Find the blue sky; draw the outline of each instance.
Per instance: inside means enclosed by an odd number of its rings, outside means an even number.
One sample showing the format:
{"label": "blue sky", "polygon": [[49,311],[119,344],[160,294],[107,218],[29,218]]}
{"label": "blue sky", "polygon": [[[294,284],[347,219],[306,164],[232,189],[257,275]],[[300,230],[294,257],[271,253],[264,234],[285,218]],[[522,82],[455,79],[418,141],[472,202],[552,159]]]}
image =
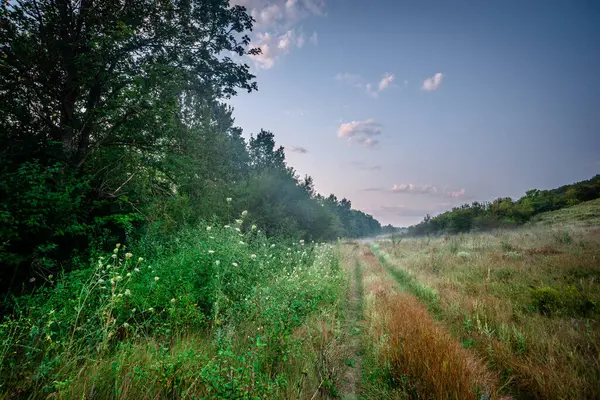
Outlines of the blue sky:
{"label": "blue sky", "polygon": [[532,188],[549,189],[600,174],[600,4],[595,1],[485,1],[231,0],[235,4],[245,5],[257,20],[252,45],[263,49],[263,54],[248,61],[257,77],[259,91],[233,98],[235,123],[243,128],[246,137],[262,128],[273,132],[279,145],[285,146],[287,159],[300,175],[311,174],[320,193],[350,198],[354,207],[370,213],[383,222],[405,227],[420,221],[425,213],[435,214],[465,202],[490,200],[503,196],[519,197]]}

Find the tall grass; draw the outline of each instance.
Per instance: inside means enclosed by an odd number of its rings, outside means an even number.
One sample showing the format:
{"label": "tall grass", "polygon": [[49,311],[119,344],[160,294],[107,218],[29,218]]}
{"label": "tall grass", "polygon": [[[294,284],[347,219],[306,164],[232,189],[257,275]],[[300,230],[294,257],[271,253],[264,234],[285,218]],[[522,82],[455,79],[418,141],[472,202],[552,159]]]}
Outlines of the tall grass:
{"label": "tall grass", "polygon": [[[483,234],[464,235],[460,238],[404,239],[398,247],[382,242],[379,247],[392,256],[385,261],[396,277],[409,276],[421,284],[433,289],[439,296],[440,316],[443,322],[464,345],[477,351],[501,375],[503,383],[512,394],[546,399],[579,398],[600,398],[600,363],[598,358],[600,338],[600,293],[596,288],[600,273],[600,241],[596,227],[565,225],[534,225],[520,230]],[[426,305],[430,304],[426,297],[419,296]]]}
{"label": "tall grass", "polygon": [[[332,357],[326,350],[336,339],[331,333],[340,312],[339,299],[344,297],[346,279],[333,245],[269,241],[255,226],[244,226],[244,214],[231,225],[221,226],[208,225],[186,230],[169,240],[149,234],[131,250],[122,245],[80,269],[59,277],[49,276],[37,292],[14,300],[12,315],[5,317],[0,326],[0,392],[8,396],[39,398],[53,397],[70,398],[195,398],[206,396],[213,398],[267,397],[272,398],[311,397],[317,388],[324,393],[335,385],[336,376],[325,363]],[[317,320],[320,328],[311,326]]]}
{"label": "tall grass", "polygon": [[488,372],[485,364],[461,347],[459,342],[451,336],[449,332],[434,321],[423,304],[410,294],[397,290],[395,284],[369,250],[363,257],[365,265],[364,279],[366,298],[365,316],[367,320],[369,352],[378,359],[379,369],[385,374],[372,375],[383,385],[387,385],[387,393],[397,398],[417,397],[447,399],[475,399],[496,397],[497,391],[493,375]]}

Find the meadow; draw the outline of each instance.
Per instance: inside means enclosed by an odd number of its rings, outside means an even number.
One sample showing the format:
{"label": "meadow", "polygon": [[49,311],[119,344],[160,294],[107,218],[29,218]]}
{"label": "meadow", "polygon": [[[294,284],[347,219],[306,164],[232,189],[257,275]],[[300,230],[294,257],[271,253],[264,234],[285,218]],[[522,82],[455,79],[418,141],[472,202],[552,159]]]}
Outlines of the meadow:
{"label": "meadow", "polygon": [[130,247],[118,243],[111,253],[96,255],[87,267],[46,278],[34,293],[11,299],[13,312],[0,325],[1,398],[174,399],[312,399],[321,398],[404,399],[527,399],[597,398],[600,394],[599,330],[597,281],[600,274],[600,228],[590,213],[598,201],[551,213],[518,230],[423,238],[394,237],[368,242],[306,243],[267,238],[244,212],[228,226],[207,223],[180,231],[170,242],[150,233]]}
{"label": "meadow", "polygon": [[430,313],[467,349],[478,355],[498,377],[501,392],[519,398],[543,398],[552,399],[600,397],[600,361],[599,356],[600,330],[599,317],[600,291],[597,286],[600,275],[600,226],[598,218],[600,202],[596,200],[569,208],[540,215],[537,220],[520,229],[485,233],[473,233],[433,238],[399,238],[374,244],[372,249],[381,263],[400,285],[428,308]]}

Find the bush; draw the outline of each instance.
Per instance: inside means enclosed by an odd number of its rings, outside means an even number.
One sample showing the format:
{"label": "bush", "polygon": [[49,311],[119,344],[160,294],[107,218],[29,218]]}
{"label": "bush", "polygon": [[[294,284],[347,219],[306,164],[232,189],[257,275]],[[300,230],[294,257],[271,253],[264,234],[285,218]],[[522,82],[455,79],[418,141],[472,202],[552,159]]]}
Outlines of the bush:
{"label": "bush", "polygon": [[555,289],[548,287],[537,288],[530,291],[533,306],[542,314],[547,315],[559,314],[568,315],[586,316],[596,312],[597,306],[595,302],[582,293],[575,286],[568,286],[563,292],[559,291]]}

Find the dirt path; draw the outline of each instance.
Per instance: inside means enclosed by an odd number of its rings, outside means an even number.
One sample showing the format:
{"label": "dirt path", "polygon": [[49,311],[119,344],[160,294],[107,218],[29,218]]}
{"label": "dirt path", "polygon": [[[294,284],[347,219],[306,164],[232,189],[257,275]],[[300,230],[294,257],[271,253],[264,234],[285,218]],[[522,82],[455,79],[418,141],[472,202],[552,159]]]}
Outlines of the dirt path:
{"label": "dirt path", "polygon": [[347,341],[349,357],[345,361],[347,368],[343,376],[339,389],[340,395],[342,399],[352,400],[359,398],[359,389],[361,378],[361,322],[363,318],[362,311],[362,268],[358,258],[357,249],[354,249],[352,256],[353,267],[347,266],[348,270],[351,274],[350,286],[346,310],[344,329],[344,336]]}

